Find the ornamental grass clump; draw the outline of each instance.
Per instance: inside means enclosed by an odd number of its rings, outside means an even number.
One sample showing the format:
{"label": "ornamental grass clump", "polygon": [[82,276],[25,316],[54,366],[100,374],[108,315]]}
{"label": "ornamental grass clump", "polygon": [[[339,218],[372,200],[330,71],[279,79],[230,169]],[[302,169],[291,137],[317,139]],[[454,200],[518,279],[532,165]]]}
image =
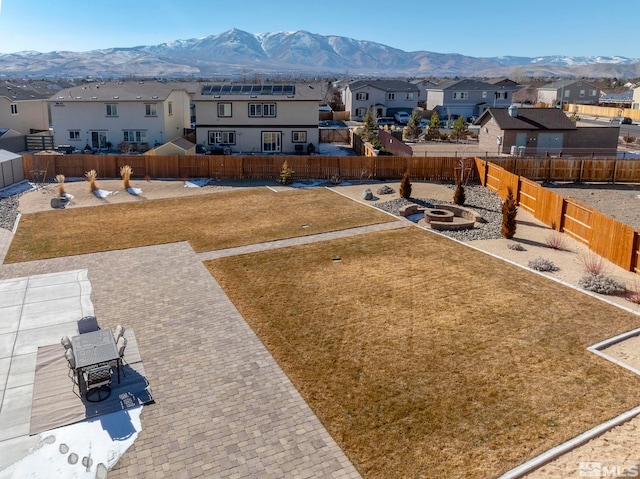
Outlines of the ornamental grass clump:
{"label": "ornamental grass clump", "polygon": [[528,262],[528,266],[532,269],[542,272],[554,272],[560,269],[556,266],[555,266],[553,262],[546,258],[538,257]]}
{"label": "ornamental grass clump", "polygon": [[89,182],[90,188],[90,190],[92,193],[98,190],[99,188],[96,182],[97,173],[96,170],[91,170],[85,173],[85,176]]}
{"label": "ornamental grass clump", "polygon": [[120,174],[122,178],[123,182],[124,189],[127,190],[131,187],[130,183],[130,179],[133,171],[131,167],[132,166],[126,165],[120,169]]}
{"label": "ornamental grass clump", "polygon": [[607,264],[605,260],[600,256],[596,254],[591,251],[580,253],[578,258],[584,269],[585,273],[590,273],[595,275],[604,274],[607,272]]}
{"label": "ornamental grass clump", "polygon": [[556,230],[552,230],[545,238],[545,242],[546,246],[552,249],[563,251],[567,251],[567,240],[564,234]]}
{"label": "ornamental grass clump", "polygon": [[630,288],[626,292],[626,299],[635,304],[640,304],[640,280],[635,279],[632,284]]}
{"label": "ornamental grass clump", "polygon": [[65,180],[65,176],[61,174],[57,174],[59,175],[56,175],[55,179],[57,183],[57,188],[58,196],[61,197],[66,197],[66,193],[64,185]]}
{"label": "ornamental grass clump", "polygon": [[587,273],[580,278],[578,283],[580,287],[592,292],[608,295],[620,295],[626,293],[626,287],[624,284],[613,278],[604,274]]}

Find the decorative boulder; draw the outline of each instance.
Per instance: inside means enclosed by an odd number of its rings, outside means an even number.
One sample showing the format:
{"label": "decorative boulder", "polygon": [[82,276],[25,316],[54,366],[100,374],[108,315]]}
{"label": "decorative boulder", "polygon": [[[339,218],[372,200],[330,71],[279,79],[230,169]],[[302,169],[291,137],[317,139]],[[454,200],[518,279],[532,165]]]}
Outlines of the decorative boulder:
{"label": "decorative boulder", "polygon": [[361,196],[363,200],[372,200],[373,198],[373,194],[370,188],[368,188],[364,190]]}
{"label": "decorative boulder", "polygon": [[395,190],[392,188],[386,185],[384,185],[377,190],[377,194],[382,195],[395,193]]}

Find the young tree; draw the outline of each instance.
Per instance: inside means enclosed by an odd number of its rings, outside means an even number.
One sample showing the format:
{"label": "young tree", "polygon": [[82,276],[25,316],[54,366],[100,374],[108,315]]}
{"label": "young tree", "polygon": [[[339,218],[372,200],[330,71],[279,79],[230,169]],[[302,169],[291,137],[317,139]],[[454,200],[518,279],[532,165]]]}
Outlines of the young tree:
{"label": "young tree", "polygon": [[458,140],[461,139],[465,139],[468,133],[468,130],[466,120],[463,116],[459,116],[454,123],[451,135],[454,139]]}
{"label": "young tree", "polygon": [[376,120],[371,108],[368,108],[366,112],[363,120],[362,137],[364,141],[372,142],[373,138],[378,138],[378,128],[376,124]]}
{"label": "young tree", "polygon": [[461,180],[457,180],[456,183],[456,187],[453,198],[454,204],[462,206],[465,202],[466,201],[466,197],[464,189],[464,187]]}
{"label": "young tree", "polygon": [[420,120],[420,116],[418,112],[414,111],[411,116],[408,122],[406,127],[404,129],[404,137],[410,140],[414,140],[418,137],[419,133],[419,127],[418,127]]}
{"label": "young tree", "polygon": [[400,185],[399,193],[402,198],[407,198],[407,199],[411,197],[412,190],[412,186],[409,177],[408,170],[403,176]]}
{"label": "young tree", "polygon": [[512,188],[508,186],[507,196],[502,206],[502,218],[501,235],[507,239],[512,239],[516,232],[516,223],[517,207]]}
{"label": "young tree", "polygon": [[438,114],[435,110],[431,116],[429,125],[427,131],[427,139],[432,140],[437,139],[440,133],[439,129],[440,123],[440,119]]}

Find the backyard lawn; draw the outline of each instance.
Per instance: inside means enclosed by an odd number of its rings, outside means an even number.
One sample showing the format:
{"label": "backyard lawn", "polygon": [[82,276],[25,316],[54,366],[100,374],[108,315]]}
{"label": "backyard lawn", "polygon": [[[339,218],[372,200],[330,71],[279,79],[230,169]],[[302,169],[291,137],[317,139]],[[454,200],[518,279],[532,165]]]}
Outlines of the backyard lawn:
{"label": "backyard lawn", "polygon": [[214,194],[61,210],[53,210],[23,215],[5,260],[10,263],[183,241],[188,241],[196,252],[200,252],[350,228],[395,220],[394,218],[372,208],[368,208],[325,189],[293,190],[276,193],[266,188],[255,188]]}
{"label": "backyard lawn", "polygon": [[440,477],[493,478],[556,445],[640,404],[640,379],[632,373],[586,351],[587,346],[640,325],[638,317],[502,261],[417,228],[404,229],[213,260],[205,264],[345,452],[365,478],[418,477]]}

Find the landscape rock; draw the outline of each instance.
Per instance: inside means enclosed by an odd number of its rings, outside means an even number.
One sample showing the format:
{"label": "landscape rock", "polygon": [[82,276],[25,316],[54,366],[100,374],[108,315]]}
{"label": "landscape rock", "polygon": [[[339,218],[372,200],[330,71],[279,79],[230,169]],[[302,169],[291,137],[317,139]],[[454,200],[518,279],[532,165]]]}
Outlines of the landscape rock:
{"label": "landscape rock", "polygon": [[365,200],[373,200],[373,194],[371,189],[370,188],[366,188],[361,195],[361,198]]}

